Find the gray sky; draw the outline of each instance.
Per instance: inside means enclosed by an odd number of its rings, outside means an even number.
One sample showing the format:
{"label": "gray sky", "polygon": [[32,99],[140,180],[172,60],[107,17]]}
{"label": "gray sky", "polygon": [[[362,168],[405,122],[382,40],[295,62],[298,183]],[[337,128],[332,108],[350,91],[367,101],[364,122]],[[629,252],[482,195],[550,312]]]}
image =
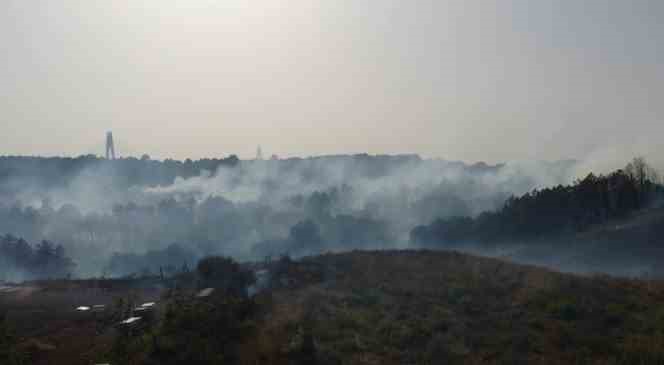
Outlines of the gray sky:
{"label": "gray sky", "polygon": [[638,154],[654,155],[664,147],[664,1],[655,0],[506,0],[484,1],[456,0],[221,0],[67,1],[3,0],[0,5],[0,154],[76,155],[86,153],[102,154],[105,130],[113,130],[121,155],[148,153],[157,158],[215,157],[234,153],[251,157],[260,143],[267,154],[284,156],[341,153],[418,153],[424,156],[487,162]]}

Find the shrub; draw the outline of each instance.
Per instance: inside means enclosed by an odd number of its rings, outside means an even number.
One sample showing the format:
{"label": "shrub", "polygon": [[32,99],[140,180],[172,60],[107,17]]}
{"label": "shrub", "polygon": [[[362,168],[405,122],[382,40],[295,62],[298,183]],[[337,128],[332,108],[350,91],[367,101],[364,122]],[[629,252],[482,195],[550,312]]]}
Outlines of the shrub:
{"label": "shrub", "polygon": [[24,354],[19,351],[17,345],[18,340],[11,329],[7,321],[5,313],[0,313],[0,364],[13,365],[18,365],[27,364]]}
{"label": "shrub", "polygon": [[225,293],[240,296],[246,296],[248,287],[257,281],[252,271],[245,269],[231,258],[218,256],[212,256],[200,260],[197,266],[197,270],[200,280],[200,287],[213,287],[218,289]]}

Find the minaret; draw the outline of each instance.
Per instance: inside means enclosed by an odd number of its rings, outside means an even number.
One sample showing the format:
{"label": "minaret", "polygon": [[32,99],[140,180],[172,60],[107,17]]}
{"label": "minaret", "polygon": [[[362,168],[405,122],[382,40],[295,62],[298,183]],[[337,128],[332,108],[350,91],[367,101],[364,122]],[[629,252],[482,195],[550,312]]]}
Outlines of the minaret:
{"label": "minaret", "polygon": [[114,144],[112,132],[108,131],[106,135],[106,159],[109,160],[113,160],[116,158]]}

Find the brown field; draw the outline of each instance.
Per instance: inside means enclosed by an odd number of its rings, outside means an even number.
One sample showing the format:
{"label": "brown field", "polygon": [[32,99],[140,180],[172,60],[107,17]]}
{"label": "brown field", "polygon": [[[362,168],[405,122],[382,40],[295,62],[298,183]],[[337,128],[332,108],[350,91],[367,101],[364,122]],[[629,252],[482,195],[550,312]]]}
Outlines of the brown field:
{"label": "brown field", "polygon": [[[322,363],[365,364],[438,364],[442,363],[487,364],[664,364],[664,282],[629,280],[600,276],[584,277],[450,252],[412,251],[379,251],[325,255],[305,259],[330,269],[329,280],[299,289],[274,292],[274,311],[261,332],[263,343],[272,344],[266,348],[297,346],[303,332],[313,335]],[[271,358],[268,349],[264,359]]]}
{"label": "brown field", "polygon": [[[297,356],[308,338],[312,339],[317,363],[330,364],[664,364],[664,283],[657,281],[630,280],[600,276],[579,276],[451,252],[413,251],[359,251],[303,258],[282,272],[290,279],[259,296],[267,311],[256,320],[255,333],[242,341],[239,362],[243,364],[292,364]],[[6,310],[21,339],[20,344],[32,354],[34,364],[89,364],[104,360],[117,334],[108,313],[97,318],[75,312],[76,305],[111,304],[119,298],[134,297],[134,303],[157,300],[162,292],[158,289],[135,289],[130,285],[114,285],[102,290],[93,281],[31,283],[12,293],[0,295],[0,308]],[[135,359],[145,359],[150,350],[145,350]]]}
{"label": "brown field", "polygon": [[[19,339],[19,347],[22,353],[29,354],[26,363],[38,365],[43,364],[91,364],[99,360],[99,354],[106,354],[113,341],[114,327],[117,321],[115,317],[114,309],[120,299],[131,298],[136,304],[156,300],[161,296],[161,290],[157,288],[134,288],[133,282],[128,280],[59,280],[32,282],[24,284],[7,293],[0,293],[0,311],[6,314],[8,322]],[[97,312],[80,312],[75,309],[80,306],[92,306],[105,305],[105,310]]]}

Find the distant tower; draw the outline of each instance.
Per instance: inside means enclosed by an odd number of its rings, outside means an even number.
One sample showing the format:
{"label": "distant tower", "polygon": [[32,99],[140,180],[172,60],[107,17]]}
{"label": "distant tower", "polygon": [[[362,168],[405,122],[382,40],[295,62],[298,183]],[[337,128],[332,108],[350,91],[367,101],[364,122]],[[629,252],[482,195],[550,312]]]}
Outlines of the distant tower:
{"label": "distant tower", "polygon": [[261,146],[258,146],[257,150],[256,159],[257,160],[263,160],[263,154]]}
{"label": "distant tower", "polygon": [[108,131],[106,135],[106,159],[110,160],[114,160],[116,158],[114,144],[112,132]]}

